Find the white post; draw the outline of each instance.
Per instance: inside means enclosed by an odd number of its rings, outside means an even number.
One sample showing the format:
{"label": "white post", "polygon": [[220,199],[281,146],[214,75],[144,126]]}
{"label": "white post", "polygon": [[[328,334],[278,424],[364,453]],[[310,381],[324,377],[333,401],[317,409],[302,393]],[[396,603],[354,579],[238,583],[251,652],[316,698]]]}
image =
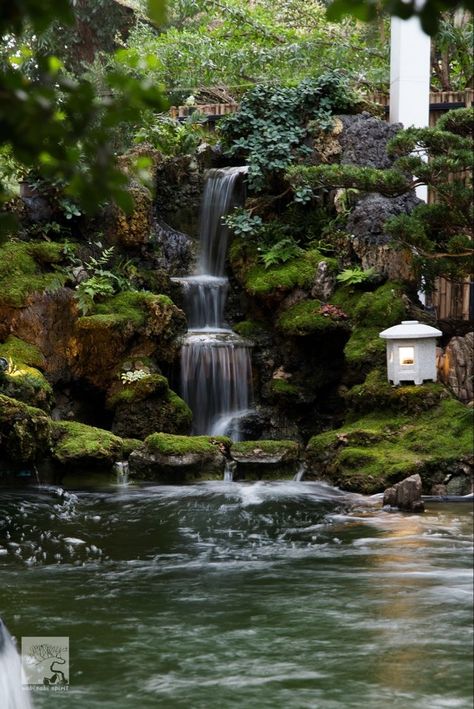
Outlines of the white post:
{"label": "white post", "polygon": [[[406,127],[429,127],[430,54],[431,46],[430,37],[422,31],[418,17],[413,17],[406,21],[392,16],[391,23],[390,89],[390,123],[400,122]],[[416,189],[418,197],[427,202],[427,189],[425,185]]]}

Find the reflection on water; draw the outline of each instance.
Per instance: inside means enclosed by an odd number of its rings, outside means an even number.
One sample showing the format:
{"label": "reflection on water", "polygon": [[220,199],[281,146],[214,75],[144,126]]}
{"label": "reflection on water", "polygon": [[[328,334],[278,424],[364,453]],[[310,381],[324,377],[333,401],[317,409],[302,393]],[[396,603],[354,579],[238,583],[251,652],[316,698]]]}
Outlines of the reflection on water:
{"label": "reflection on water", "polygon": [[35,706],[77,709],[151,707],[200,709],[255,706],[324,709],[368,708],[472,709],[472,510],[468,504],[431,505],[423,516],[381,513],[379,500],[344,494],[324,484],[299,482],[242,484],[225,482],[181,487],[121,487],[113,491],[68,493],[51,487],[24,492],[3,491],[0,504],[0,612],[14,635],[70,636],[71,686],[67,696],[35,693]]}

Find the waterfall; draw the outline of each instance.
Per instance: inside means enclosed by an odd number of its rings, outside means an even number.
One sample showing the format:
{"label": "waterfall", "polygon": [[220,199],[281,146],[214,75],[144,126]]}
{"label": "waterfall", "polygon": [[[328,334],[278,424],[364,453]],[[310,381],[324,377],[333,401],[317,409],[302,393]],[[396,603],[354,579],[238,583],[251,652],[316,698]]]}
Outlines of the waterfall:
{"label": "waterfall", "polygon": [[1,619],[0,620],[0,706],[3,709],[31,709],[32,707],[28,691],[22,684],[22,671],[20,658],[12,639]]}
{"label": "waterfall", "polygon": [[181,358],[181,388],[183,397],[193,412],[193,435],[231,435],[236,441],[240,439],[239,419],[248,412],[252,402],[252,384],[250,354],[250,344],[229,329],[224,320],[224,313],[229,284],[224,272],[228,241],[228,230],[221,220],[238,202],[238,188],[242,183],[242,177],[247,171],[246,166],[209,170],[203,193],[199,227],[200,255],[196,274],[188,277],[173,279],[182,285],[189,330],[182,347]]}

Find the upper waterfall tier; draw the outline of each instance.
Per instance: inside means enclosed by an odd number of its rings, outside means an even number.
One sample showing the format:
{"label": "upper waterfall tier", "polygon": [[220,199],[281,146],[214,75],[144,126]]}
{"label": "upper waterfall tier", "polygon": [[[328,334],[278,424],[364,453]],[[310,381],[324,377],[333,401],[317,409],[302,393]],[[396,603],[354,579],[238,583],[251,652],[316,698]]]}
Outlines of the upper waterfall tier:
{"label": "upper waterfall tier", "polygon": [[222,218],[229,213],[233,207],[240,203],[238,185],[239,181],[249,171],[247,166],[213,169],[208,171],[207,178],[204,189],[200,217],[199,241],[201,250],[197,273],[218,276],[223,276],[224,272],[228,241],[228,229],[223,223]]}

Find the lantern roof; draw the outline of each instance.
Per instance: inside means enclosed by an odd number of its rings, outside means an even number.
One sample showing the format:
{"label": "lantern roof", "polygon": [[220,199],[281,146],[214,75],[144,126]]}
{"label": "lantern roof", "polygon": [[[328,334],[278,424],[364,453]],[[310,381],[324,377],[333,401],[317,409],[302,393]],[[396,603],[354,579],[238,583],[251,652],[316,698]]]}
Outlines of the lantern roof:
{"label": "lantern roof", "polygon": [[386,339],[412,339],[435,338],[441,336],[442,332],[435,328],[415,320],[402,321],[402,322],[379,333],[379,337]]}

